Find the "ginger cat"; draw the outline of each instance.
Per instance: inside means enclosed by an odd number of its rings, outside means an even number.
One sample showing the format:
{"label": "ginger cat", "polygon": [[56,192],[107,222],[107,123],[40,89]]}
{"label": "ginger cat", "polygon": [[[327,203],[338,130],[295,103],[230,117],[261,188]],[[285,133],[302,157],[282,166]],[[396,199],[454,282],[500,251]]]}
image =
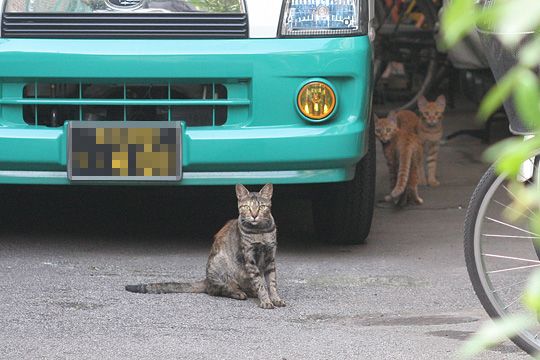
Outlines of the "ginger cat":
{"label": "ginger cat", "polygon": [[427,153],[426,161],[427,169],[427,181],[426,174],[423,163],[419,168],[419,185],[428,185],[432,187],[438,187],[440,184],[436,177],[436,173],[440,141],[443,135],[442,121],[446,104],[446,100],[444,95],[440,95],[435,101],[431,102],[427,100],[423,95],[418,99],[418,106],[420,113],[420,117],[415,113],[409,110],[400,110],[396,112],[390,112],[397,119],[398,127],[405,130],[418,134],[420,141],[423,145],[423,154]]}
{"label": "ginger cat", "polygon": [[443,133],[442,121],[446,105],[446,99],[444,95],[439,95],[435,101],[432,102],[428,101],[423,95],[418,99],[417,103],[420,114],[420,120],[418,128],[418,133],[424,145],[425,150],[427,154],[426,160],[427,164],[427,184],[432,187],[440,186],[440,183],[436,177],[437,164],[440,140],[442,139]]}
{"label": "ginger cat", "polygon": [[408,118],[402,118],[400,121],[396,112],[392,112],[385,118],[379,118],[375,116],[375,133],[377,137],[381,142],[383,150],[389,169],[390,177],[391,193],[385,197],[385,201],[393,201],[401,205],[411,202],[418,204],[422,204],[423,200],[418,194],[419,173],[423,160],[423,150],[421,141],[415,130],[416,124]]}

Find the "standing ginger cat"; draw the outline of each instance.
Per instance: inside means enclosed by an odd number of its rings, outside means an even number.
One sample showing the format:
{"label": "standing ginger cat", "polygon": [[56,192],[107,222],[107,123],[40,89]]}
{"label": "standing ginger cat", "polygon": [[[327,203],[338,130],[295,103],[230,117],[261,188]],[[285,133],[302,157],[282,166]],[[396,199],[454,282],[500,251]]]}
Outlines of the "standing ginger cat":
{"label": "standing ginger cat", "polygon": [[431,102],[427,100],[424,96],[420,97],[417,104],[420,112],[420,117],[410,110],[400,110],[396,112],[390,112],[397,120],[398,128],[418,134],[420,141],[423,145],[423,152],[427,153],[426,161],[427,165],[427,181],[423,162],[419,168],[420,185],[428,185],[432,187],[441,185],[436,178],[436,173],[440,140],[442,139],[443,133],[442,121],[446,103],[445,95],[440,95],[435,101]]}
{"label": "standing ginger cat", "polygon": [[389,168],[390,178],[390,184],[392,188],[391,194],[385,197],[385,201],[393,201],[402,204],[412,201],[418,204],[423,204],[422,198],[418,195],[419,169],[422,164],[423,155],[421,142],[418,136],[414,130],[414,123],[402,123],[401,129],[398,125],[398,118],[396,112],[392,112],[385,118],[379,118],[375,117],[375,134],[382,144],[385,157]]}
{"label": "standing ginger cat", "polygon": [[244,301],[248,297],[257,297],[260,301],[260,307],[266,309],[285,306],[285,302],[280,297],[277,292],[275,256],[277,246],[276,227],[271,211],[271,201],[273,190],[272,184],[265,185],[258,193],[250,192],[242,185],[238,184],[236,188],[238,203],[239,215],[238,219],[230,220],[214,237],[214,241],[207,263],[205,279],[194,283],[160,283],[133,285],[127,285],[126,290],[131,292],[146,293],[206,293],[210,295],[228,297]]}
{"label": "standing ginger cat", "polygon": [[440,186],[440,184],[436,177],[437,162],[439,150],[439,145],[443,135],[442,120],[446,105],[446,99],[444,95],[439,95],[435,101],[432,102],[428,101],[423,95],[419,98],[417,103],[421,117],[421,120],[418,129],[418,133],[424,144],[427,154],[426,160],[427,164],[427,184],[432,187]]}

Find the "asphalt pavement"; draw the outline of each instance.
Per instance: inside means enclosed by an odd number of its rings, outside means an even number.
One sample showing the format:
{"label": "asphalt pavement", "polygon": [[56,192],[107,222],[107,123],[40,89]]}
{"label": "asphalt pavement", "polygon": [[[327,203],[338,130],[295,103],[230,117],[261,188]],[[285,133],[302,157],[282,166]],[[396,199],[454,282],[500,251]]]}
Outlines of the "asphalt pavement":
{"label": "asphalt pavement", "polygon": [[[466,273],[462,249],[462,229],[468,198],[487,165],[480,158],[485,145],[475,138],[463,136],[447,142],[441,147],[439,176],[441,187],[421,189],[425,204],[398,210],[380,203],[376,206],[372,231],[367,245],[334,247],[321,244],[314,236],[309,202],[293,197],[280,185],[275,188],[274,211],[279,230],[279,243],[277,259],[278,287],[288,307],[271,310],[260,309],[254,300],[240,301],[197,294],[149,295],[128,293],[123,289],[126,284],[162,281],[195,280],[203,277],[212,235],[235,210],[234,187],[213,189],[77,187],[73,188],[4,186],[0,188],[1,207],[0,212],[0,359],[391,359],[453,359],[459,346],[488,319],[474,294]],[[520,359],[528,357],[511,343],[507,342],[482,354],[479,359]],[[445,121],[446,133],[474,126],[472,112],[451,110]],[[379,148],[377,199],[382,199],[388,188],[386,167]]]}

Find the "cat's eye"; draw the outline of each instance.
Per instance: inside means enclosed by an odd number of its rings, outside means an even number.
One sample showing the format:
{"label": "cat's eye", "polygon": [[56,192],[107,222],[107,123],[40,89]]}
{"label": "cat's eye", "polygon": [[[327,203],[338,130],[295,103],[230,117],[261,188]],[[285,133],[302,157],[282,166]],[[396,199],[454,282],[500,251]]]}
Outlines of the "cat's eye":
{"label": "cat's eye", "polygon": [[260,210],[263,210],[267,208],[269,206],[262,204],[260,204],[259,207]]}
{"label": "cat's eye", "polygon": [[240,204],[239,209],[248,209],[249,207],[249,205],[241,205]]}

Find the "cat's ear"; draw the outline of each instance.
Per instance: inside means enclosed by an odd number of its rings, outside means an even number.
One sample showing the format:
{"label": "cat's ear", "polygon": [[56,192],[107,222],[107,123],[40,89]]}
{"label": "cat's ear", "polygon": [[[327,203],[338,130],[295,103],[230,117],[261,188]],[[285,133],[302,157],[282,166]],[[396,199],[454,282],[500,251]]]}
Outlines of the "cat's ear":
{"label": "cat's ear", "polygon": [[264,198],[269,200],[272,198],[273,190],[273,185],[270,183],[268,183],[259,191],[259,195]]}
{"label": "cat's ear", "polygon": [[417,105],[418,107],[421,112],[424,111],[424,110],[428,103],[428,101],[425,96],[421,95],[418,99],[417,101]]}
{"label": "cat's ear", "polygon": [[437,97],[436,101],[435,101],[441,112],[444,111],[444,110],[446,106],[446,99],[445,95],[441,95]]}
{"label": "cat's ear", "polygon": [[249,191],[241,184],[236,184],[236,195],[239,201],[240,200],[244,198],[249,195]]}
{"label": "cat's ear", "polygon": [[398,121],[397,116],[397,112],[393,110],[388,113],[387,118],[388,120],[396,124],[397,124]]}

